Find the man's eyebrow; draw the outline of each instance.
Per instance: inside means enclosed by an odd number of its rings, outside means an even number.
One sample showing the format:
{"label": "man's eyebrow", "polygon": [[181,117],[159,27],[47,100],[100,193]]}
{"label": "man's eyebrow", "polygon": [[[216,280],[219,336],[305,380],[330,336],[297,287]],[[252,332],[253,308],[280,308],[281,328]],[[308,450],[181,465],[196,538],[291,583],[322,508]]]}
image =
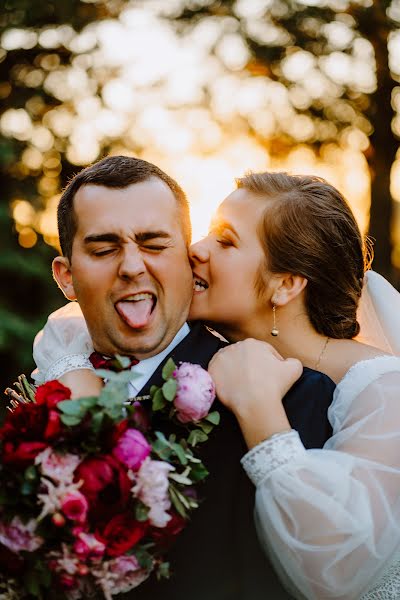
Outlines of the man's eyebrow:
{"label": "man's eyebrow", "polygon": [[[89,235],[84,238],[84,243],[87,244],[100,242],[121,243],[122,239],[120,235],[114,233],[108,232],[107,233],[97,234],[93,234]],[[151,231],[139,232],[134,235],[136,242],[141,243],[151,240],[160,238],[167,239],[171,239],[171,235],[165,231],[160,230],[156,231]]]}
{"label": "man's eyebrow", "polygon": [[117,234],[113,233],[109,232],[111,233],[95,234],[89,235],[84,238],[84,243],[87,244],[99,242],[105,242],[118,243],[121,241],[121,237]]}
{"label": "man's eyebrow", "polygon": [[158,230],[158,231],[139,232],[135,234],[135,240],[138,242],[145,242],[151,240],[160,238],[167,239],[171,239],[171,235],[167,232],[162,230]]}

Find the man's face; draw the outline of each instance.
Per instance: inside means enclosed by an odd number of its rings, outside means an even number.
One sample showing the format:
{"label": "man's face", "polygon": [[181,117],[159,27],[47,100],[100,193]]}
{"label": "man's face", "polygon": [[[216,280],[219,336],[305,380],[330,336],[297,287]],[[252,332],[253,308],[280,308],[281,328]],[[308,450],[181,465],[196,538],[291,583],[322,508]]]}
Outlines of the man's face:
{"label": "man's face", "polygon": [[[69,298],[76,296],[86,320],[96,350],[108,355],[118,353],[124,355],[136,355],[139,359],[156,354],[166,348],[186,319],[192,294],[192,274],[189,263],[176,200],[172,192],[166,184],[156,177],[123,189],[112,189],[95,185],[86,185],[79,189],[74,198],[74,208],[78,226],[73,243],[71,264],[64,258],[56,259],[54,266],[55,275]],[[59,265],[64,261],[64,267]]]}

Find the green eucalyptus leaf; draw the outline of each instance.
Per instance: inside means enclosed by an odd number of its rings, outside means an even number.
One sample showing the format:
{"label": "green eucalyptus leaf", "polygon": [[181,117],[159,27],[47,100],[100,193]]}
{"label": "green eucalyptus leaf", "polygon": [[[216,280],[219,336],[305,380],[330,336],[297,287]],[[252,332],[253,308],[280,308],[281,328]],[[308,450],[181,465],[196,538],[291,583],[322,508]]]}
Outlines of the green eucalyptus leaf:
{"label": "green eucalyptus leaf", "polygon": [[64,414],[78,417],[84,415],[86,411],[85,407],[81,405],[79,398],[74,400],[65,400],[58,402],[57,406]]}
{"label": "green eucalyptus leaf", "polygon": [[200,421],[198,424],[198,425],[202,430],[205,434],[208,434],[213,430],[214,426],[213,424],[205,422],[206,421]]}
{"label": "green eucalyptus leaf", "polygon": [[177,383],[175,379],[171,378],[170,378],[163,384],[162,389],[163,394],[166,399],[171,402],[174,400],[176,394],[177,388]]}
{"label": "green eucalyptus leaf", "polygon": [[149,509],[147,506],[140,502],[138,502],[135,507],[135,517],[137,521],[142,521],[140,522],[146,521],[148,517]]}
{"label": "green eucalyptus leaf", "polygon": [[153,384],[150,388],[150,394],[152,398],[158,389],[159,389],[158,386],[154,385]]}
{"label": "green eucalyptus leaf", "polygon": [[85,409],[89,409],[93,407],[97,404],[97,397],[93,396],[89,396],[91,397],[85,397],[79,398],[80,403]]}
{"label": "green eucalyptus leaf", "polygon": [[172,504],[176,510],[183,518],[187,519],[188,517],[187,512],[175,488],[171,483],[169,487],[169,492]]}
{"label": "green eucalyptus leaf", "polygon": [[61,417],[60,418],[63,423],[68,426],[73,426],[77,425],[81,422],[81,418],[76,416],[70,415],[61,415]]}
{"label": "green eucalyptus leaf", "polygon": [[188,459],[186,455],[184,450],[180,444],[176,443],[171,443],[171,446],[174,452],[178,458],[182,465],[186,465],[188,463]]}
{"label": "green eucalyptus leaf", "polygon": [[91,422],[92,429],[95,434],[98,434],[101,429],[105,415],[104,411],[99,411],[91,415],[93,416],[92,417]]}
{"label": "green eucalyptus leaf", "polygon": [[173,360],[172,358],[169,358],[165,364],[162,370],[162,376],[165,381],[172,377],[173,372],[176,370],[176,365]]}
{"label": "green eucalyptus leaf", "polygon": [[199,443],[200,443],[204,442],[208,440],[208,435],[201,430],[197,429],[192,431],[191,432],[188,438],[188,443],[194,447],[195,446]]}
{"label": "green eucalyptus leaf", "polygon": [[158,389],[155,393],[152,400],[152,408],[154,412],[163,409],[166,404],[166,402],[163,393],[161,389]]}
{"label": "green eucalyptus leaf", "polygon": [[170,563],[168,562],[163,562],[158,566],[156,574],[158,580],[159,579],[164,578],[169,579],[170,575]]}
{"label": "green eucalyptus leaf", "polygon": [[196,463],[192,466],[190,474],[191,479],[195,482],[201,481],[202,480],[206,477],[207,477],[209,473],[205,466],[200,462],[201,463]]}
{"label": "green eucalyptus leaf", "polygon": [[220,414],[218,411],[214,411],[210,413],[205,417],[206,422],[207,421],[208,421],[214,425],[218,425],[220,422]]}

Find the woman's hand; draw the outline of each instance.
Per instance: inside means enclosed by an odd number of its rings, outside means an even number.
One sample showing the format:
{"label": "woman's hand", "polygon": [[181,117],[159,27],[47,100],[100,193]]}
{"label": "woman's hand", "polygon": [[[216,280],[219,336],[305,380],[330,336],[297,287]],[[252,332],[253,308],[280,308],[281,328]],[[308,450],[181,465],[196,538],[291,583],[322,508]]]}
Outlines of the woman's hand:
{"label": "woman's hand", "polygon": [[218,396],[221,402],[233,412],[238,420],[249,449],[274,434],[290,429],[290,425],[287,419],[282,403],[282,398],[301,375],[303,367],[297,359],[283,359],[271,345],[255,339],[247,339],[222,349],[214,356],[209,365],[209,371],[215,383]]}

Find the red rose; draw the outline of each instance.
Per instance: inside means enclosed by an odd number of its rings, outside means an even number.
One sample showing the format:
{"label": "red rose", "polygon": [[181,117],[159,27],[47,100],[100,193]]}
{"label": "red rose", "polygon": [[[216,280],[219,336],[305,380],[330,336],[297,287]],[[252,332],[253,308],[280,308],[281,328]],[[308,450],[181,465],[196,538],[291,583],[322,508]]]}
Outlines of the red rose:
{"label": "red rose", "polygon": [[63,384],[56,380],[52,380],[38,387],[36,391],[35,398],[37,405],[46,404],[49,409],[55,408],[59,401],[70,399],[71,395],[71,390],[63,385]]}
{"label": "red rose", "polygon": [[130,490],[133,484],[128,477],[126,469],[116,460],[112,456],[106,455],[96,456],[86,458],[80,463],[75,471],[75,481],[84,481],[79,491],[87,498],[89,505],[89,516],[97,522],[109,520],[112,516],[125,510],[130,496]]}
{"label": "red rose", "polygon": [[42,450],[48,446],[48,442],[58,437],[62,428],[59,412],[54,408],[59,401],[70,396],[70,390],[57,382],[50,382],[38,388],[36,396],[38,401],[20,405],[11,412],[7,412],[4,424],[0,431],[0,438],[3,442],[2,453],[3,462],[21,469],[33,463],[35,458]]}
{"label": "red rose", "polygon": [[184,528],[186,525],[186,520],[175,512],[171,514],[171,518],[165,527],[162,528],[152,527],[149,532],[150,535],[157,545],[159,550],[164,551],[168,549],[178,535]]}
{"label": "red rose", "polygon": [[96,534],[96,537],[104,543],[106,547],[105,554],[113,557],[122,555],[129,550],[141,540],[145,534],[148,528],[148,522],[140,522],[134,519],[130,513],[125,513],[114,516],[101,531]]}

